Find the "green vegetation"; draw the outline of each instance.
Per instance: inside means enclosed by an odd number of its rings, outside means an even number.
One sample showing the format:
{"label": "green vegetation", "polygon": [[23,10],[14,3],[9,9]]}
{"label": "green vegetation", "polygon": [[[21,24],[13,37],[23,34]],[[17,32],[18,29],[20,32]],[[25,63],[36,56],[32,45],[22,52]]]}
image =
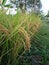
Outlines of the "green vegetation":
{"label": "green vegetation", "polygon": [[0,11],[0,65],[46,65],[47,64],[48,65],[49,63],[49,29],[48,31],[49,25],[48,26],[47,22],[45,22],[41,21],[41,19],[40,15],[37,15],[33,13],[31,14],[22,13],[18,13],[14,16],[8,15],[8,16],[3,12],[1,13]]}

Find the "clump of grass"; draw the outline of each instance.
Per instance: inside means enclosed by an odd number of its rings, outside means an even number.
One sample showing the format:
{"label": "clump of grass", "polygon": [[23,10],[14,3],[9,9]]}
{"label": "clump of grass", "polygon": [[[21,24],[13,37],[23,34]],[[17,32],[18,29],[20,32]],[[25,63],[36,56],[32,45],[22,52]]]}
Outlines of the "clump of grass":
{"label": "clump of grass", "polygon": [[17,65],[18,61],[17,59],[19,59],[19,57],[23,55],[25,52],[26,51],[28,50],[29,53],[31,45],[31,39],[30,41],[31,37],[34,37],[35,33],[37,33],[39,28],[41,24],[41,22],[39,16],[35,17],[37,16],[34,14],[27,15],[25,14],[20,14],[18,13],[17,15],[13,16],[8,15],[8,16],[4,14],[1,13],[0,16],[0,33],[1,31],[0,36],[0,49],[1,47],[0,52],[1,50],[0,54],[1,52],[0,57],[0,64],[4,65],[2,64],[13,65],[11,64]]}

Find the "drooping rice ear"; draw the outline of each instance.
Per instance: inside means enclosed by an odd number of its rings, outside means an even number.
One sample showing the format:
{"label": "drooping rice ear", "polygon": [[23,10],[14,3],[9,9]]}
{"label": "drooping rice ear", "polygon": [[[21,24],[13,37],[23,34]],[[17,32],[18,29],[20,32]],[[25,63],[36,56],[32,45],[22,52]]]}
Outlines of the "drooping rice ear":
{"label": "drooping rice ear", "polygon": [[0,31],[6,34],[7,35],[9,35],[9,33],[8,29],[3,26],[5,25],[0,24]]}
{"label": "drooping rice ear", "polygon": [[19,29],[19,33],[20,31],[21,33],[24,37],[25,40],[24,45],[25,50],[29,50],[31,46],[30,41],[30,37],[26,30],[22,27]]}

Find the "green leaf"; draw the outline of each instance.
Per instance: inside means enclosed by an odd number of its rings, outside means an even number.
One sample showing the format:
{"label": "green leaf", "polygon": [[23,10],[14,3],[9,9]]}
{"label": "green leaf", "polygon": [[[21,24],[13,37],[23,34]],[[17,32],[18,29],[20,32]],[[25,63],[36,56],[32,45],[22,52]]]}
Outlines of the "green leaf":
{"label": "green leaf", "polygon": [[7,0],[3,0],[2,5],[6,5],[5,4]]}

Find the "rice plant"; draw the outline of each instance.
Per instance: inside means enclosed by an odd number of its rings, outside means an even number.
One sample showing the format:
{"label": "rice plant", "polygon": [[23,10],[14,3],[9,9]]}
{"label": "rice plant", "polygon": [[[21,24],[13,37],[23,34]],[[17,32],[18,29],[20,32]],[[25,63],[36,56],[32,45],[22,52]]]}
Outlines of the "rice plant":
{"label": "rice plant", "polygon": [[0,15],[0,64],[3,65],[19,65],[19,60],[22,55],[23,57],[27,50],[30,54],[31,42],[31,38],[34,38],[34,36],[38,31],[40,27],[41,23],[41,21],[38,15],[37,16],[34,14],[27,14],[27,16],[25,12],[25,14],[21,13],[22,14],[18,13],[16,13],[18,14],[14,16],[8,15],[7,17],[6,13],[5,15],[3,11]]}

